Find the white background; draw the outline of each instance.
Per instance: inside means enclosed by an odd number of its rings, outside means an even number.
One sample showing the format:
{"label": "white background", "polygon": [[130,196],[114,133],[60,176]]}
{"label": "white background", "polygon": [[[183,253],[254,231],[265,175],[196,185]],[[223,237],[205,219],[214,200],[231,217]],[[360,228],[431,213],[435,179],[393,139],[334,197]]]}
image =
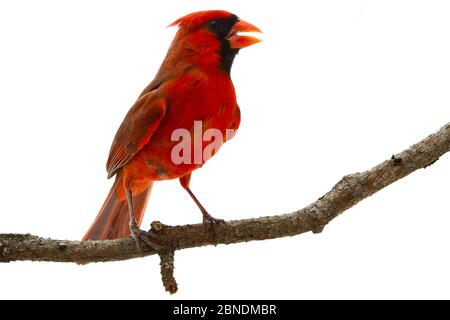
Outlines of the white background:
{"label": "white background", "polygon": [[[164,28],[177,18],[192,11],[220,8],[233,12],[264,30],[264,42],[242,51],[236,60],[232,73],[242,111],[242,125],[237,137],[203,168],[194,174],[192,188],[213,215],[229,220],[291,212],[307,205],[325,193],[344,175],[368,169],[434,132],[450,120],[450,3],[446,1],[176,1],[84,1],[2,1],[0,5],[0,168],[0,233],[30,233],[53,238],[80,239],[95,217],[112,183],[106,179],[105,163],[113,136],[128,109],[157,71],[176,30]],[[188,250],[176,253],[176,275],[181,290],[173,298],[165,293],[160,282],[158,258],[85,266],[45,263],[13,263],[0,266],[1,281],[0,298],[123,298],[127,299],[274,298],[450,298],[449,213],[450,157],[446,156],[430,169],[419,171],[361,203],[331,223],[321,235],[306,234],[298,237],[264,242]],[[169,224],[198,223],[202,216],[177,181],[157,183],[151,198],[143,226],[156,219]]]}

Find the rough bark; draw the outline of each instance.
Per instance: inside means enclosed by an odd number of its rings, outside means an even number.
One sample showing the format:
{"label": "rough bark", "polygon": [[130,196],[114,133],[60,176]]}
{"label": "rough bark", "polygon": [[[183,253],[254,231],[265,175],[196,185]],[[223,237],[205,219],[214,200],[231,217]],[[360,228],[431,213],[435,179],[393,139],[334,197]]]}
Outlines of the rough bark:
{"label": "rough bark", "polygon": [[[406,150],[398,154],[367,171],[346,176],[333,187],[329,192],[307,207],[289,214],[253,219],[228,222],[217,227],[216,239],[209,229],[203,225],[165,226],[158,222],[152,223],[152,229],[160,234],[171,254],[161,254],[162,275],[169,291],[176,291],[176,283],[173,277],[173,252],[177,250],[220,244],[229,244],[294,236],[307,232],[320,233],[330,221],[362,200],[419,169],[428,167],[436,162],[446,153],[450,150],[450,123],[447,123],[443,128]],[[154,250],[149,249],[143,252],[139,252],[133,239],[127,238],[110,241],[93,241],[85,242],[47,239],[27,234],[0,234],[0,262],[27,261],[79,262],[83,263],[117,261],[142,257],[157,254]]]}
{"label": "rough bark", "polygon": [[171,294],[175,294],[178,290],[178,285],[174,276],[174,251],[168,251],[170,252],[160,253],[160,258],[161,262],[160,263],[162,280],[165,290]]}

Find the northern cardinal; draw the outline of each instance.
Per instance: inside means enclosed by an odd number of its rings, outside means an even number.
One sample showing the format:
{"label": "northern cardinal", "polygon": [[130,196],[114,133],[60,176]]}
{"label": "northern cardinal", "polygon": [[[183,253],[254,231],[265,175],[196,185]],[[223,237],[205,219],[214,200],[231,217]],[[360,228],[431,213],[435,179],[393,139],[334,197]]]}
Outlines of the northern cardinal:
{"label": "northern cardinal", "polygon": [[[180,183],[201,210],[204,223],[218,223],[215,219],[207,212],[189,188],[192,172],[202,166],[209,157],[184,162],[174,161],[174,149],[179,144],[179,140],[174,141],[173,135],[176,130],[194,135],[199,133],[195,125],[201,123],[201,134],[212,128],[226,137],[228,129],[237,130],[240,124],[240,110],[236,100],[235,90],[230,77],[230,71],[235,57],[239,50],[259,42],[257,38],[239,35],[239,32],[261,32],[258,28],[226,11],[203,11],[186,15],[169,26],[178,26],[178,31],[155,78],[144,90],[126,116],[117,133],[112,145],[107,163],[108,178],[115,177],[115,182],[98,215],[82,240],[102,240],[126,237],[131,234],[139,245],[146,244],[156,249],[160,248],[156,235],[139,229],[154,181],[180,179]],[[208,145],[204,140],[200,146],[200,150],[193,148],[179,155],[185,159],[191,152],[204,152]]]}

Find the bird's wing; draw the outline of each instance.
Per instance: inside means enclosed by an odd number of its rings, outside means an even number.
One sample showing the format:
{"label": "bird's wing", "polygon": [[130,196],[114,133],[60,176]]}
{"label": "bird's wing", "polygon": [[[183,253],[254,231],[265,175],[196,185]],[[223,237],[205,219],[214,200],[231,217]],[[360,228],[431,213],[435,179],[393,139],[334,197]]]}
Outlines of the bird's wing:
{"label": "bird's wing", "polygon": [[117,132],[112,145],[107,163],[108,179],[116,174],[118,170],[128,163],[150,140],[152,136],[158,127],[165,114],[165,104],[163,99],[157,97],[154,92],[149,92],[138,99],[133,107],[129,111]]}

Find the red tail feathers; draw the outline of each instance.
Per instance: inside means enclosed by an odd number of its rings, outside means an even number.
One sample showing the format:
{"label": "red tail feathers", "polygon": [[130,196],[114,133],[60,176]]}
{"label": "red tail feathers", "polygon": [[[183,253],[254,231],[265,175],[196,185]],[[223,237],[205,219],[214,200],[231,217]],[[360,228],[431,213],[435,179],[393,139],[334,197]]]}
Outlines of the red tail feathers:
{"label": "red tail feathers", "polygon": [[[109,240],[126,237],[130,236],[129,223],[130,216],[127,201],[120,201],[116,195],[117,179],[112,187],[110,192],[98,214],[94,222],[84,237],[82,241],[93,240]],[[136,220],[139,227],[141,225],[149,196],[152,188],[152,183],[151,185],[143,192],[133,197],[133,202],[135,209]]]}

